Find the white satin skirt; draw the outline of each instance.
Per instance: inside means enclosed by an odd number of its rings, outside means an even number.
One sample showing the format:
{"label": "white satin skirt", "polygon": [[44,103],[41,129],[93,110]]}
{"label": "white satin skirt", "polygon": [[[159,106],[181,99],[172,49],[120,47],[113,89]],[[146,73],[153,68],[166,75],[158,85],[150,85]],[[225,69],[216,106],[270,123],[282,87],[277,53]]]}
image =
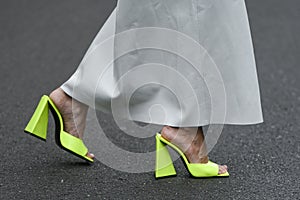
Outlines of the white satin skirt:
{"label": "white satin skirt", "polygon": [[244,0],[119,0],[115,8],[91,44],[75,73],[61,87],[67,94],[91,107],[111,114],[115,117],[154,124],[177,126],[201,126],[211,124],[254,124],[263,122],[260,94],[251,34]]}

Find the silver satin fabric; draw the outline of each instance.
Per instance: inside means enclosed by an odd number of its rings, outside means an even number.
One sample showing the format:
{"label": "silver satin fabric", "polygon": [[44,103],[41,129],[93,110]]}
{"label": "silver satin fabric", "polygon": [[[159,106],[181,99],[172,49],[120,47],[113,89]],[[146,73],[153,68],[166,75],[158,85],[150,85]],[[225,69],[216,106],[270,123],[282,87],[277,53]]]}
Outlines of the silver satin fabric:
{"label": "silver satin fabric", "polygon": [[111,14],[91,44],[76,72],[60,87],[68,94],[74,98],[92,107],[105,112],[111,113],[116,117],[149,123],[176,126],[200,126],[210,124],[253,124],[263,122],[259,86],[249,24],[244,0],[119,0],[117,6]]}

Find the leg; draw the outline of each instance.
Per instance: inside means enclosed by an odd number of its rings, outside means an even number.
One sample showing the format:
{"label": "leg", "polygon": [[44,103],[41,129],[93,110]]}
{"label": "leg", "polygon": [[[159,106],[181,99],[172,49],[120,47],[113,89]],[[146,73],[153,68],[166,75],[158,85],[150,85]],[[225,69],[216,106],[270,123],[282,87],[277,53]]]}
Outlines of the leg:
{"label": "leg", "polygon": [[[206,163],[208,162],[208,158],[206,148],[204,141],[204,136],[203,132],[202,127],[189,128],[179,127],[181,128],[176,128],[168,126],[164,126],[161,131],[161,133],[162,137],[174,144],[182,150],[185,154],[190,163]],[[224,174],[227,170],[227,166],[225,165],[219,165],[219,174]]]}
{"label": "leg", "polygon": [[[57,89],[52,92],[51,91],[50,97],[51,99],[59,110],[63,118],[64,124],[64,130],[72,135],[81,139],[83,138],[84,131],[86,123],[86,119],[88,108],[88,106],[84,104],[73,99],[64,92],[61,88],[57,88]],[[94,155],[90,153],[87,153],[87,157],[94,158]]]}

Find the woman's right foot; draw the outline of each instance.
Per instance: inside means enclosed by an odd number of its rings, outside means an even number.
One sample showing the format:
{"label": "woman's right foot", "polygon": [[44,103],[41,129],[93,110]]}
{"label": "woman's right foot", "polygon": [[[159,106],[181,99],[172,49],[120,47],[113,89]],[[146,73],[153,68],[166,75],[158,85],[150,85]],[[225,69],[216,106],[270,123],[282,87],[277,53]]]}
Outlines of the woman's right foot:
{"label": "woman's right foot", "polygon": [[[82,139],[85,127],[88,108],[88,106],[84,104],[73,99],[64,92],[61,88],[58,88],[52,92],[49,96],[60,112],[61,115],[63,119],[64,125],[64,130],[70,134],[78,138]],[[88,152],[86,156],[93,159],[94,155],[93,154]]]}
{"label": "woman's right foot", "polygon": [[[168,126],[164,126],[161,131],[161,133],[162,137],[178,147],[182,150],[189,161],[191,163],[207,163],[209,160],[207,155],[206,148],[204,141],[204,135],[202,129],[203,128],[176,128]],[[225,165],[219,165],[219,174],[222,174],[227,172],[227,166]]]}

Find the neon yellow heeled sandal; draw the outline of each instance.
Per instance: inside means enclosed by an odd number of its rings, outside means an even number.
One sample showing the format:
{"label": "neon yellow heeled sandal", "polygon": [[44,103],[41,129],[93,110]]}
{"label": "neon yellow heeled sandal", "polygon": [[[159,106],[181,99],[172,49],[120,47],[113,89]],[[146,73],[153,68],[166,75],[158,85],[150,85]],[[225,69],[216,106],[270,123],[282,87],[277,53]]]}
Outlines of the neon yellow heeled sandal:
{"label": "neon yellow heeled sandal", "polygon": [[63,124],[63,120],[61,115],[56,106],[48,96],[44,95],[41,99],[34,113],[29,122],[24,130],[25,132],[30,134],[43,140],[46,141],[48,122],[48,114],[49,108],[52,113],[55,120],[55,140],[58,146],[67,151],[89,162],[93,162],[94,160],[85,155],[89,152],[87,148],[84,144],[82,140],[64,131]]}
{"label": "neon yellow heeled sandal", "polygon": [[156,178],[160,178],[175,175],[176,173],[171,157],[166,146],[167,144],[171,147],[176,151],[177,151],[183,160],[186,167],[190,174],[194,177],[202,178],[209,177],[228,177],[229,173],[227,172],[223,174],[218,174],[219,168],[218,164],[214,163],[215,162],[210,161],[207,163],[190,163],[184,154],[179,148],[163,138],[158,132],[156,135],[156,159],[155,176]]}

